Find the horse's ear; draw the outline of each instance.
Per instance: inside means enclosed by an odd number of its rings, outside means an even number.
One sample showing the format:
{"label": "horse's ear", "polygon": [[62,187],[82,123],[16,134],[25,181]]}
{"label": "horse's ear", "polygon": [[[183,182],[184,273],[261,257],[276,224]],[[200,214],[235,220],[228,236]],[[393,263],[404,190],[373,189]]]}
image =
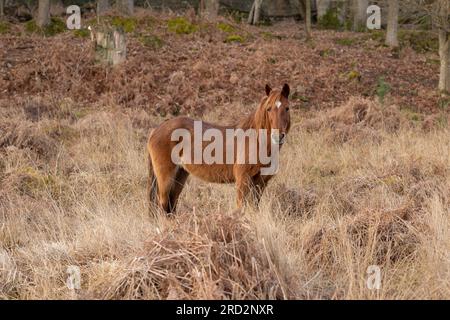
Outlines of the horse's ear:
{"label": "horse's ear", "polygon": [[286,82],[283,86],[281,93],[281,95],[285,97],[287,99],[288,99],[290,91],[289,85]]}
{"label": "horse's ear", "polygon": [[272,88],[267,84],[266,83],[265,89],[267,96],[269,96],[272,90]]}

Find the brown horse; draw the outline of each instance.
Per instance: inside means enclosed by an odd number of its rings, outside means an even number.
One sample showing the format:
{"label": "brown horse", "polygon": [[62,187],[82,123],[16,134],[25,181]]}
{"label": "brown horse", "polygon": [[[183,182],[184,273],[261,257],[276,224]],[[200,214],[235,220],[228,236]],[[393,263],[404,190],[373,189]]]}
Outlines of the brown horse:
{"label": "brown horse", "polygon": [[[148,157],[148,195],[150,203],[160,207],[167,213],[174,213],[178,198],[190,173],[191,174],[205,181],[218,183],[235,183],[237,188],[237,207],[241,208],[247,196],[252,195],[252,200],[258,203],[263,191],[273,174],[262,174],[263,170],[268,164],[261,161],[259,151],[264,148],[267,155],[274,153],[274,145],[278,148],[283,144],[290,127],[289,102],[289,86],[285,83],[281,90],[273,90],[266,84],[266,94],[255,111],[242,121],[232,126],[222,126],[201,122],[202,127],[200,132],[195,129],[195,120],[185,117],[179,117],[165,121],[158,127],[150,131],[147,145]],[[173,160],[173,152],[178,142],[173,140],[173,135],[177,129],[189,133],[187,140],[195,146],[196,135],[204,133],[209,129],[215,130],[215,133],[221,133],[217,139],[224,139],[224,141],[219,141],[227,146],[226,150],[210,152],[214,156],[221,156],[231,161],[208,163],[192,161],[196,151],[187,152],[183,150],[179,151],[180,159],[176,164]],[[271,141],[266,146],[258,144],[256,148],[251,149],[250,144],[237,145],[235,136],[230,141],[219,137],[226,137],[229,129],[245,131],[252,129],[265,134],[256,136],[258,141]],[[200,152],[206,151],[212,139],[205,139],[199,143]],[[237,161],[238,157],[243,157],[246,161]],[[257,161],[250,161],[252,157]],[[190,161],[187,156],[191,157]]]}

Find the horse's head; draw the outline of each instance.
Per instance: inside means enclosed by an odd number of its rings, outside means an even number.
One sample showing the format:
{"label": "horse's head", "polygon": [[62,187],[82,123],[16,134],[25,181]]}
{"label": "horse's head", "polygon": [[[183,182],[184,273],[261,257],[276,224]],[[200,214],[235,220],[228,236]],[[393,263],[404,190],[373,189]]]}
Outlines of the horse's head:
{"label": "horse's head", "polygon": [[288,84],[284,84],[281,91],[279,90],[272,90],[270,86],[267,84],[265,89],[267,95],[262,106],[265,110],[260,110],[266,113],[266,117],[271,135],[271,139],[273,143],[278,144],[283,144],[285,140],[286,135],[290,129],[290,125],[289,102],[288,100],[290,89]]}

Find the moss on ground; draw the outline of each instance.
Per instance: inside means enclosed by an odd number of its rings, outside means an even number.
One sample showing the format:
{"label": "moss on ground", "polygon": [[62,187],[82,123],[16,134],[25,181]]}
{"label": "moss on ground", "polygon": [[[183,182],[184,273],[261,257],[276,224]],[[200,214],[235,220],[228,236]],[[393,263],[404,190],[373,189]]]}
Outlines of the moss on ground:
{"label": "moss on ground", "polygon": [[0,34],[5,34],[9,32],[10,31],[10,27],[8,23],[0,21]]}
{"label": "moss on ground", "polygon": [[336,40],[335,38],[335,43],[344,46],[350,46],[354,45],[357,41],[357,39],[349,38],[337,38]]}
{"label": "moss on ground", "polygon": [[122,17],[116,16],[111,19],[111,25],[115,27],[123,29],[123,31],[127,33],[131,33],[135,31],[137,27],[137,20],[134,18],[126,17]]}
{"label": "moss on ground", "polygon": [[177,34],[190,34],[195,32],[199,30],[199,26],[195,24],[190,23],[188,20],[183,17],[176,17],[178,18],[169,19],[167,23],[168,30]]}
{"label": "moss on ground", "polygon": [[[421,30],[399,30],[398,37],[401,48],[408,47],[419,53],[437,52],[439,47],[439,43],[437,35],[433,32]],[[384,45],[386,35],[385,31],[375,30],[368,33],[367,39],[371,39],[380,43],[380,45]]]}
{"label": "moss on ground", "polygon": [[31,20],[25,23],[25,31],[28,33],[33,33],[40,34],[46,36],[53,36],[60,33],[65,32],[67,29],[66,25],[62,19],[56,17],[52,17],[49,24],[46,26],[42,28],[37,25],[35,20]]}
{"label": "moss on ground", "polygon": [[416,30],[400,30],[398,34],[400,44],[402,47],[407,46],[411,47],[415,51],[420,53],[424,53],[432,51],[433,52],[437,52],[439,48],[439,43],[437,35],[433,33],[428,31]]}
{"label": "moss on ground", "polygon": [[73,32],[74,36],[82,38],[86,38],[89,37],[90,33],[91,32],[87,29],[83,28],[75,30],[73,30]]}
{"label": "moss on ground", "polygon": [[417,122],[425,120],[423,114],[421,114],[415,111],[410,108],[404,107],[405,108],[401,108],[401,112],[406,116],[407,120],[408,118],[410,121]]}
{"label": "moss on ground", "polygon": [[49,193],[53,195],[57,195],[61,190],[62,184],[57,177],[50,174],[44,173],[32,167],[26,167],[19,169],[17,173],[22,177],[20,181],[17,186],[21,193],[31,195],[37,195],[43,193]]}
{"label": "moss on ground", "polygon": [[233,35],[229,35],[225,40],[226,43],[241,43],[245,42],[245,38],[244,37],[240,35],[232,34]]}
{"label": "moss on ground", "polygon": [[160,48],[164,45],[164,41],[162,39],[155,35],[143,35],[139,37],[139,40],[144,46],[155,50]]}
{"label": "moss on ground", "polygon": [[235,28],[231,25],[226,23],[220,22],[217,24],[217,28],[222,31],[226,33],[233,33],[235,32]]}

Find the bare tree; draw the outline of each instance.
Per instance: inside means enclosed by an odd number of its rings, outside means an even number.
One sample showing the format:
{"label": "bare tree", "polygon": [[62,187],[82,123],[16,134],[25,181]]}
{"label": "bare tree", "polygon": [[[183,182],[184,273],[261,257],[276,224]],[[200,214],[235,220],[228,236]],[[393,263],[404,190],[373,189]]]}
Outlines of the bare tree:
{"label": "bare tree", "polygon": [[109,0],[98,0],[97,3],[97,15],[101,15],[108,11],[110,9],[110,5]]}
{"label": "bare tree", "polygon": [[305,0],[305,27],[307,39],[311,39],[312,35],[311,26],[311,0]]}
{"label": "bare tree", "polygon": [[414,10],[421,12],[425,12],[432,18],[433,26],[438,31],[439,45],[440,69],[439,83],[438,87],[440,91],[450,93],[450,2],[447,0],[404,0],[406,5]]}
{"label": "bare tree", "polygon": [[38,15],[36,20],[37,26],[42,27],[40,28],[47,26],[50,22],[50,0],[39,0],[38,11]]}
{"label": "bare tree", "polygon": [[398,42],[398,25],[399,5],[399,1],[397,0],[390,0],[389,2],[388,17],[387,31],[386,38],[386,42],[385,40],[386,45],[393,48],[398,47],[399,43]]}
{"label": "bare tree", "polygon": [[5,0],[0,0],[0,17],[3,17],[4,15]]}
{"label": "bare tree", "polygon": [[353,0],[352,7],[353,25],[353,29],[354,31],[358,31],[365,27],[366,23],[367,16],[368,0]]}
{"label": "bare tree", "polygon": [[248,19],[248,23],[251,24],[255,24],[259,23],[261,11],[262,0],[255,0],[253,3]]}

